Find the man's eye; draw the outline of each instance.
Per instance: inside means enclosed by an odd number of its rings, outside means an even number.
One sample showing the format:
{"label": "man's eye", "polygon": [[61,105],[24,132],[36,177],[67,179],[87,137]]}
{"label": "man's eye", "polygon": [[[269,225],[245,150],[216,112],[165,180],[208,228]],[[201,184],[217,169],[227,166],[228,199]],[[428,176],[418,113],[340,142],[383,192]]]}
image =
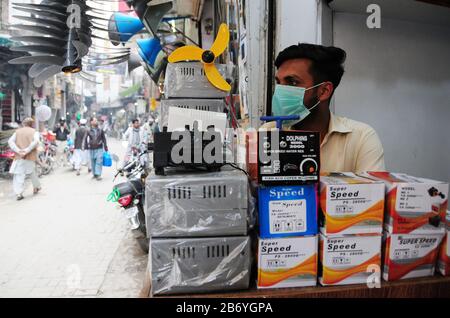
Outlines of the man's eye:
{"label": "man's eye", "polygon": [[298,84],[298,82],[294,80],[290,80],[286,83],[290,86],[297,86]]}

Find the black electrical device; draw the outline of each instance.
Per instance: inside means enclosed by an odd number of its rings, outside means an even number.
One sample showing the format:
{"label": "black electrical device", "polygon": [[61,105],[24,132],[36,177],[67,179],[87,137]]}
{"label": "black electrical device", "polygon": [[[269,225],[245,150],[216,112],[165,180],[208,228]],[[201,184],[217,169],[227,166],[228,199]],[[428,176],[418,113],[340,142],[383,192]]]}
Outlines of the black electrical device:
{"label": "black electrical device", "polygon": [[[221,167],[225,164],[223,148],[223,143],[221,139],[220,133],[215,130],[213,126],[209,126],[206,131],[199,131],[197,122],[193,122],[195,123],[192,131],[189,126],[185,126],[185,135],[175,132],[168,132],[165,126],[162,132],[158,132],[154,134],[153,152],[153,165],[156,175],[165,175],[164,169],[168,167],[178,167],[197,170],[200,169],[211,172],[214,171],[219,171]],[[182,140],[188,132],[188,140]],[[214,148],[211,144],[219,145]],[[186,150],[190,153],[185,153]]]}
{"label": "black electrical device", "polygon": [[262,130],[258,132],[258,180],[260,184],[269,186],[284,185],[294,185],[318,183],[320,175],[320,133],[316,132],[300,131]]}

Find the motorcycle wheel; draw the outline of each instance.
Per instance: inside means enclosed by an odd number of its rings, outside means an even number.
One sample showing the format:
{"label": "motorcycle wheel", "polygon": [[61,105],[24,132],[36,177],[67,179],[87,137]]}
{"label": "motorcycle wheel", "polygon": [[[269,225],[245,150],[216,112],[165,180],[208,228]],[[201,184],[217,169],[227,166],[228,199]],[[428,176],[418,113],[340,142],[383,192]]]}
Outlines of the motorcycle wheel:
{"label": "motorcycle wheel", "polygon": [[13,175],[9,173],[10,167],[12,163],[12,160],[8,159],[1,159],[0,162],[0,177],[6,179],[12,179],[12,177]]}
{"label": "motorcycle wheel", "polygon": [[140,248],[144,253],[148,254],[149,250],[149,239],[147,238],[147,234],[145,222],[145,215],[143,207],[141,203],[139,203],[137,207],[138,207],[138,218],[140,226],[139,227],[136,231],[139,231],[140,233],[139,237],[137,238],[136,239]]}

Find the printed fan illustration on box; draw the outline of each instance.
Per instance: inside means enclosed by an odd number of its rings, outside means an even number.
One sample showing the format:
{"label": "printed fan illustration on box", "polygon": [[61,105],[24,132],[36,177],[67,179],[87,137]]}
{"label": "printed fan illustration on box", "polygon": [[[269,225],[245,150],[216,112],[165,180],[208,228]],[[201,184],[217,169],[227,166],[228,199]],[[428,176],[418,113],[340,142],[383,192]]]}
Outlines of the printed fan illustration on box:
{"label": "printed fan illustration on box", "polygon": [[177,49],[169,56],[168,61],[172,63],[184,61],[200,61],[203,65],[206,76],[211,84],[218,89],[225,91],[230,91],[232,86],[223,78],[216,67],[215,62],[216,58],[222,54],[227,48],[229,41],[229,30],[226,24],[221,24],[219,28],[218,34],[212,46],[209,50],[205,50],[196,46],[188,45],[190,46],[184,46]]}

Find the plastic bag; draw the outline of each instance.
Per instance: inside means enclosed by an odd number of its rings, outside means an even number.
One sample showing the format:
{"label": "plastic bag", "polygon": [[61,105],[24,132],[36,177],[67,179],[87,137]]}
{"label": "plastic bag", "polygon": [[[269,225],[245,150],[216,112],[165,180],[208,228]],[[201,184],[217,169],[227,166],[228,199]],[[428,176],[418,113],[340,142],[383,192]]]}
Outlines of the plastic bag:
{"label": "plastic bag", "polygon": [[106,167],[111,167],[112,165],[112,159],[110,153],[105,151],[103,154],[103,166]]}

